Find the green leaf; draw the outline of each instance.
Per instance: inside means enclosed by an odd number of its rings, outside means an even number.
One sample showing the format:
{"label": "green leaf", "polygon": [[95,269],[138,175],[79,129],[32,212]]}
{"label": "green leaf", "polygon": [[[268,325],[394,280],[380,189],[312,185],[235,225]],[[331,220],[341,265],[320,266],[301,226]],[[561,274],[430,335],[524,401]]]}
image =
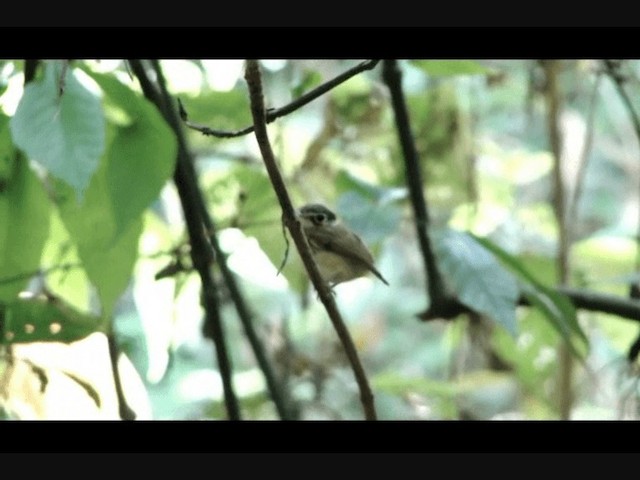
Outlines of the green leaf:
{"label": "green leaf", "polygon": [[50,173],[74,188],[76,196],[81,199],[97,167],[105,146],[105,121],[100,99],[86,89],[77,79],[74,73],[69,68],[65,73],[63,94],[59,93],[60,79],[62,63],[51,61],[46,63],[44,78],[27,85],[16,111],[10,122],[12,136],[15,144],[27,153],[30,159],[40,164]]}
{"label": "green leaf", "polygon": [[578,322],[575,308],[567,296],[548,287],[539,282],[532,274],[528,272],[519,260],[489,240],[472,235],[473,238],[516,272],[523,283],[522,288],[523,293],[534,307],[539,309],[563,338],[576,356],[583,357],[588,349],[588,339]]}
{"label": "green leaf", "polygon": [[105,332],[104,325],[99,317],[92,316],[78,311],[59,300],[52,300],[40,297],[25,299],[19,299],[5,305],[0,305],[0,322],[1,332],[0,343],[6,344],[30,342],[47,342],[51,341],[67,343],[81,339],[94,332],[99,331]]}
{"label": "green leaf", "polygon": [[445,76],[464,75],[487,74],[492,71],[475,60],[413,60],[409,62],[430,76]]}
{"label": "green leaf", "polygon": [[158,196],[164,186],[174,173],[177,150],[177,142],[174,134],[154,105],[110,75],[96,73],[85,70],[103,90],[109,100],[128,115],[128,123],[118,128],[108,150],[107,186],[117,228],[116,234],[122,233],[132,221],[136,221]]}
{"label": "green leaf", "polygon": [[84,202],[79,204],[66,185],[58,183],[55,187],[61,219],[77,247],[78,253],[89,278],[97,290],[101,302],[103,315],[110,315],[117,299],[128,284],[137,255],[138,240],[142,230],[142,217],[130,222],[124,231],[120,233],[111,202],[111,197],[107,179],[109,159],[103,157],[103,162],[93,178],[87,190]]}
{"label": "green leaf", "polygon": [[475,311],[483,314],[492,319],[515,337],[517,329],[515,313],[519,292],[515,278],[510,272],[506,271],[490,252],[485,249],[468,234],[446,228],[432,232],[432,237],[438,267],[456,294],[460,302]]}
{"label": "green leaf", "polygon": [[[27,275],[37,270],[48,233],[50,216],[50,203],[40,181],[29,167],[26,159],[14,151],[12,174],[5,180],[6,188],[0,190],[0,302],[12,300],[19,292],[25,288],[29,280]],[[0,131],[0,142],[4,143],[5,136]]]}

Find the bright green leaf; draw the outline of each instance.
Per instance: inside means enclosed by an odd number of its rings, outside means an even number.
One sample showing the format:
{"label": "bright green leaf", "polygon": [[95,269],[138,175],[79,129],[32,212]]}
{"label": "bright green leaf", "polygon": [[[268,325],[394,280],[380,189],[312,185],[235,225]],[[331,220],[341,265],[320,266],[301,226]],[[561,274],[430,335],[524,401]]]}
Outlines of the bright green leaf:
{"label": "bright green leaf", "polygon": [[2,329],[0,343],[6,344],[13,343],[34,342],[38,341],[43,342],[53,341],[66,343],[78,340],[96,331],[104,331],[104,326],[101,319],[78,311],[59,300],[51,300],[44,298],[38,297],[27,299],[19,299],[5,305],[0,305],[0,325]]}
{"label": "bright green leaf", "polygon": [[78,80],[69,67],[64,78],[64,92],[59,94],[61,67],[61,62],[50,61],[46,63],[44,78],[27,85],[16,111],[10,122],[12,136],[15,144],[27,153],[30,159],[40,164],[50,173],[74,188],[76,196],[81,199],[97,167],[105,146],[105,121],[100,99],[86,89]]}
{"label": "bright green leaf", "polygon": [[477,74],[487,74],[491,72],[490,70],[477,61],[473,60],[412,60],[411,64],[419,68],[429,75],[434,76],[472,75]]}
{"label": "bright green leaf", "polygon": [[118,128],[108,150],[107,185],[118,234],[124,231],[131,222],[137,220],[145,209],[157,198],[167,181],[172,177],[175,167],[177,148],[177,142],[175,136],[156,108],[143,97],[137,94],[112,76],[86,71],[103,90],[109,101],[128,114],[129,122],[124,126]]}
{"label": "bright green leaf", "polygon": [[515,313],[519,292],[515,277],[503,268],[493,255],[480,245],[469,234],[448,229],[441,229],[432,234],[434,250],[439,268],[461,302],[473,310],[483,314],[492,319],[512,334],[516,334],[516,320]]}
{"label": "bright green leaf", "polygon": [[104,158],[104,162],[94,176],[87,190],[84,202],[80,205],[65,185],[61,184],[56,185],[56,193],[61,217],[75,244],[87,275],[97,290],[102,306],[102,314],[109,316],[119,296],[128,284],[137,255],[138,240],[142,227],[141,217],[129,223],[128,227],[120,235],[111,203],[107,179],[108,159]]}
{"label": "bright green leaf", "polygon": [[[27,284],[29,279],[28,275],[38,269],[42,251],[49,231],[50,204],[41,182],[29,167],[27,160],[15,152],[12,175],[2,181],[7,185],[0,190],[0,301],[7,301],[14,298]],[[0,131],[0,143],[6,137]],[[16,281],[6,281],[13,277]]]}

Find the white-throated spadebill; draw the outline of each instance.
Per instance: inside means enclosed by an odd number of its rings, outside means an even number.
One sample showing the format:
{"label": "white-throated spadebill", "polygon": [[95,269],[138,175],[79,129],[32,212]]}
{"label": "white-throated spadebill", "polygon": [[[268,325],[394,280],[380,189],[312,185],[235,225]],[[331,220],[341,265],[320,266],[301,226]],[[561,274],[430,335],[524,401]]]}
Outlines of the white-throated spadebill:
{"label": "white-throated spadebill", "polygon": [[384,284],[389,285],[380,272],[374,267],[372,255],[361,239],[353,232],[339,223],[335,214],[322,204],[307,204],[298,210],[298,216],[322,277],[327,281],[330,287],[363,276],[369,272],[373,272]]}

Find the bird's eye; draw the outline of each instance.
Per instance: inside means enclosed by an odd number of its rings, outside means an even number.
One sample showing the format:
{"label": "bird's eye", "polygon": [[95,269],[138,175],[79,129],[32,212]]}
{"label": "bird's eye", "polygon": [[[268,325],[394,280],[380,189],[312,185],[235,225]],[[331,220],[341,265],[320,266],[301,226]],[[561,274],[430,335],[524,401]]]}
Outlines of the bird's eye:
{"label": "bird's eye", "polygon": [[326,215],[324,214],[320,213],[314,215],[314,219],[315,223],[319,224],[324,222],[326,219]]}

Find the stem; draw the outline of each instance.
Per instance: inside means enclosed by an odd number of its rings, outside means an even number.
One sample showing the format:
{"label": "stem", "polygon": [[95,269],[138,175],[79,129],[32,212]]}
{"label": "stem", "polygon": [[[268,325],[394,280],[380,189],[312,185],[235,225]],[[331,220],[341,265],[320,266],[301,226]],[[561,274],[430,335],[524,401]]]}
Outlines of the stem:
{"label": "stem", "polygon": [[[545,60],[541,62],[546,74],[546,82],[545,97],[547,109],[547,125],[553,161],[554,203],[554,211],[558,228],[558,238],[557,261],[559,273],[559,286],[567,286],[569,278],[569,255],[568,232],[566,221],[565,194],[565,187],[562,175],[562,140],[559,126],[560,106],[560,93],[558,83],[559,62],[554,60]],[[563,343],[559,348],[559,367],[557,384],[560,419],[569,420],[573,401],[572,383],[573,359],[569,347]]]}
{"label": "stem", "polygon": [[443,282],[435,262],[435,258],[428,234],[429,223],[430,219],[426,199],[423,193],[423,180],[417,151],[411,130],[409,118],[401,82],[401,72],[395,60],[383,60],[383,78],[389,89],[394,112],[396,125],[405,163],[405,174],[415,218],[416,232],[423,258],[428,286],[428,296],[430,300],[429,312],[432,312],[432,316],[437,316],[447,302]]}
{"label": "stem", "polygon": [[200,207],[200,193],[191,156],[188,150],[176,111],[172,106],[164,82],[164,78],[158,62],[153,62],[160,89],[159,92],[149,78],[140,60],[131,60],[130,64],[134,73],[139,80],[145,96],[154,103],[175,133],[178,143],[178,156],[174,178],[182,206],[190,240],[192,262],[200,277],[202,286],[202,299],[205,312],[205,324],[208,328],[214,343],[223,386],[225,404],[229,420],[240,420],[239,404],[232,385],[231,364],[224,339],[224,333],[219,311],[218,292],[211,271],[210,266],[214,259],[214,253],[206,235]]}
{"label": "stem", "polygon": [[260,70],[258,60],[247,60],[245,75],[245,79],[248,85],[256,138],[268,173],[283,212],[283,220],[289,231],[312,282],[330,318],[352,367],[357,382],[360,390],[360,396],[366,420],[376,420],[376,414],[372,393],[364,370],[359,360],[355,346],[347,328],[338,310],[332,294],[328,286],[324,281],[313,258],[300,224],[297,218],[282,176],[278,168],[270,143],[266,126],[266,118]]}

